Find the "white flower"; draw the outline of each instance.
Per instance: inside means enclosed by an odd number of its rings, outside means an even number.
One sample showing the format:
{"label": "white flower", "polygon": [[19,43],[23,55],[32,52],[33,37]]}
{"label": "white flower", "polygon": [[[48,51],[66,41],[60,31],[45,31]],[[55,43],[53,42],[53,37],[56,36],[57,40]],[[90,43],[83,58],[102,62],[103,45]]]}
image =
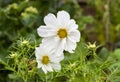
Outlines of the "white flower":
{"label": "white flower", "polygon": [[37,47],[35,51],[36,60],[38,64],[38,68],[42,68],[42,70],[46,73],[49,71],[53,71],[53,70],[57,71],[61,69],[60,61],[64,59],[64,55],[63,54],[59,56],[54,53],[53,51],[48,48],[47,48],[40,46],[41,47]]}
{"label": "white flower", "polygon": [[53,14],[51,14],[51,13],[44,17],[44,21],[46,25],[44,26],[40,26],[37,30],[37,31],[39,35],[39,36],[43,37],[42,44],[43,45],[50,48],[54,49],[56,53],[60,53],[64,51],[63,50],[67,51],[71,53],[73,53],[73,49],[74,51],[76,47],[76,42],[79,42],[80,40],[80,32],[76,29],[78,29],[78,25],[76,23],[73,19],[70,19],[70,15],[65,11],[60,11],[57,13],[57,17]]}

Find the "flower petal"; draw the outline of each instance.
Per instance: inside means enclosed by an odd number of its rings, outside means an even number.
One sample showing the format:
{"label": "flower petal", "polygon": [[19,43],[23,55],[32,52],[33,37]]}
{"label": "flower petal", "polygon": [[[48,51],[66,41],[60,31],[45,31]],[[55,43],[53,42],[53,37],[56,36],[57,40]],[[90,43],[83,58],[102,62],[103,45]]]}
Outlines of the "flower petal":
{"label": "flower petal", "polygon": [[53,57],[53,53],[50,58],[51,59],[51,63],[52,62],[58,63],[64,59],[64,54],[63,53],[61,54],[56,54],[55,52]]}
{"label": "flower petal", "polygon": [[74,53],[73,49],[74,51],[76,47],[76,42],[73,42],[68,39],[66,40],[65,51],[71,52],[69,53]]}
{"label": "flower petal", "polygon": [[61,66],[60,63],[53,63],[55,64],[51,64],[54,70],[57,71],[61,70]]}
{"label": "flower petal", "polygon": [[47,70],[44,64],[42,67],[42,69],[46,75],[47,72]]}
{"label": "flower petal", "polygon": [[50,28],[46,26],[40,26],[37,30],[39,36],[44,37],[48,37],[56,35],[56,30],[52,28]]}
{"label": "flower petal", "polygon": [[44,17],[44,21],[47,26],[51,26],[53,28],[57,26],[58,24],[57,25],[57,20],[55,16],[55,15],[50,13],[49,15],[48,13],[48,15]]}
{"label": "flower petal", "polygon": [[41,55],[44,54],[44,50],[40,47],[36,47],[35,51],[35,55],[37,59],[40,59]]}
{"label": "flower petal", "polygon": [[70,17],[69,13],[66,13],[68,12],[61,10],[63,11],[59,11],[57,14],[57,19],[60,24],[60,25],[64,26],[70,19]]}
{"label": "flower petal", "polygon": [[41,62],[37,60],[38,66],[38,68],[41,68],[42,67],[42,63]]}
{"label": "flower petal", "polygon": [[43,38],[42,41],[41,46],[43,46],[52,50],[53,49],[55,49],[58,43],[59,42],[55,42],[54,39],[54,37],[45,37],[47,38]]}
{"label": "flower petal", "polygon": [[70,32],[68,36],[69,39],[73,42],[79,42],[80,40],[80,32],[77,30],[73,30],[75,31]]}
{"label": "flower petal", "polygon": [[56,50],[56,54],[58,54],[58,56],[63,53],[66,42],[66,38],[62,39],[61,38],[57,44],[55,52]]}
{"label": "flower petal", "polygon": [[66,25],[66,27],[68,30],[70,32],[76,29],[78,29],[78,25],[76,24],[75,20],[71,19],[71,21],[70,19]]}
{"label": "flower petal", "polygon": [[53,70],[50,64],[46,65],[45,64],[45,68],[49,71],[52,72],[50,71],[54,71]]}

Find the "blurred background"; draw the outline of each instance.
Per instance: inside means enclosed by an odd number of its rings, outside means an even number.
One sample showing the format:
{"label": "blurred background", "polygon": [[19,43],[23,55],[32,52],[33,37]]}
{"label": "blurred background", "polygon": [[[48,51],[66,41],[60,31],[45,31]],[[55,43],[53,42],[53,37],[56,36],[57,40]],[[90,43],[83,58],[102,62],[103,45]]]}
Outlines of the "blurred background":
{"label": "blurred background", "polygon": [[[72,19],[75,19],[77,23],[79,26],[79,30],[81,33],[81,41],[84,42],[96,42],[97,44],[101,44],[109,50],[112,51],[116,48],[120,48],[120,0],[0,0],[0,59],[6,61],[6,57],[10,52],[10,48],[17,39],[20,39],[20,37],[28,38],[32,38],[36,40],[37,40],[40,38],[37,33],[36,31],[37,29],[40,25],[44,25],[44,21],[43,20],[44,16],[48,14],[48,13],[52,13],[56,14],[59,10],[64,10],[70,13]],[[2,68],[2,65],[0,65],[1,66],[0,68]]]}

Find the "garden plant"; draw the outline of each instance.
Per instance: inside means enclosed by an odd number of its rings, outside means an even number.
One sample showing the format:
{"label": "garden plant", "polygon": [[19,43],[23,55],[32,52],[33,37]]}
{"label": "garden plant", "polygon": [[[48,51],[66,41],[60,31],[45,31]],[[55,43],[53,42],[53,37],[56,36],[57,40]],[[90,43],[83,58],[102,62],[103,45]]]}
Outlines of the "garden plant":
{"label": "garden plant", "polygon": [[120,82],[120,0],[0,0],[0,82]]}

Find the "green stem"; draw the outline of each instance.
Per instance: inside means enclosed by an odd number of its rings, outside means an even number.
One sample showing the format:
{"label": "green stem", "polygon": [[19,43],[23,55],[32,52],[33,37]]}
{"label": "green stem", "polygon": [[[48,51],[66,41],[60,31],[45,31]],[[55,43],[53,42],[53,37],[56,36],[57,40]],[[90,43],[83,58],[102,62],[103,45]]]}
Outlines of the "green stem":
{"label": "green stem", "polygon": [[45,82],[47,82],[47,73],[45,76]]}

